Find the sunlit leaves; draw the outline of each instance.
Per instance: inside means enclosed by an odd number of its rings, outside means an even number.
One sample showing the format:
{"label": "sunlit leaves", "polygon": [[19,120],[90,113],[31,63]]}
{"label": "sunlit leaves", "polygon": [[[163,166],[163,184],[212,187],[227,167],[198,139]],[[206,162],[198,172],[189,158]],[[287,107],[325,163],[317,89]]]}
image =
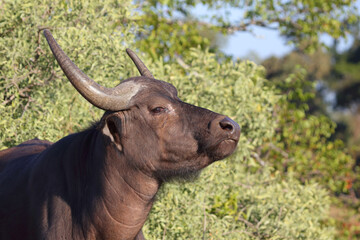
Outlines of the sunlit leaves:
{"label": "sunlit leaves", "polygon": [[52,55],[42,34],[39,30],[43,27],[49,27],[63,49],[76,64],[97,81],[108,86],[114,86],[129,75],[122,69],[131,66],[124,53],[125,43],[132,44],[134,36],[129,32],[135,25],[127,24],[118,24],[118,20],[125,19],[129,22],[131,9],[129,3],[113,0],[106,1],[76,2],[68,1],[5,1],[0,10],[1,14],[0,21],[1,26],[0,31],[0,82],[1,116],[0,149],[10,146],[35,137],[44,138],[54,141],[70,132],[86,128],[89,124],[89,119],[98,119],[100,111],[93,109],[90,104],[83,100],[68,82]]}

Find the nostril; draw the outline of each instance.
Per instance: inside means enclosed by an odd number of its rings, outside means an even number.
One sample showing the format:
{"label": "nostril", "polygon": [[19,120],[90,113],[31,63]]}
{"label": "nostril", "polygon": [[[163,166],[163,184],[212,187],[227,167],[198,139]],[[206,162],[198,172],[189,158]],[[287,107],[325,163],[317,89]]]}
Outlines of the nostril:
{"label": "nostril", "polygon": [[223,120],[219,122],[220,127],[224,130],[231,132],[233,131],[234,127],[232,123],[226,118],[223,119]]}
{"label": "nostril", "polygon": [[240,131],[240,126],[234,121],[228,117],[226,117],[219,121],[218,121],[216,125],[212,125],[215,127],[216,126],[216,130],[215,128],[214,131],[219,131],[217,132],[221,134],[221,136],[226,136],[230,139],[237,141],[239,140],[241,129]]}

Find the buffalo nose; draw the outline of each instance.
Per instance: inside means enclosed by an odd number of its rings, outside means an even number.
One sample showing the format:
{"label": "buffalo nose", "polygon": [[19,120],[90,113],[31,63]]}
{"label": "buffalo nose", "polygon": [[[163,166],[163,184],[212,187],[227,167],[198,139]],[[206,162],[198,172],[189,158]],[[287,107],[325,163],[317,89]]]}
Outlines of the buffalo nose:
{"label": "buffalo nose", "polygon": [[221,128],[222,129],[228,133],[230,138],[233,138],[234,140],[238,140],[240,135],[240,126],[234,121],[228,117],[226,117],[220,121],[219,124]]}

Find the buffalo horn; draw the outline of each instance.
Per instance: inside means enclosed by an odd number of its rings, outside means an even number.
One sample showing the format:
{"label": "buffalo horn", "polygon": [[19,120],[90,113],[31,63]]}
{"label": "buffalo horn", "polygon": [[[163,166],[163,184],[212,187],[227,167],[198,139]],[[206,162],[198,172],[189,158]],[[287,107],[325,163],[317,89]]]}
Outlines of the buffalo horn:
{"label": "buffalo horn", "polygon": [[134,83],[129,82],[119,85],[119,87],[111,88],[107,88],[102,86],[98,84],[81,71],[68,57],[62,50],[53,37],[51,33],[48,29],[44,29],[44,34],[51,49],[57,61],[65,74],[69,80],[72,84],[82,96],[95,106],[104,110],[117,111],[123,110],[129,107],[128,105],[130,100],[132,96],[134,96],[140,87]]}
{"label": "buffalo horn", "polygon": [[141,75],[150,78],[154,78],[150,71],[148,69],[145,65],[135,53],[130,49],[126,49],[126,51],[129,56],[132,60],[136,66],[138,70]]}

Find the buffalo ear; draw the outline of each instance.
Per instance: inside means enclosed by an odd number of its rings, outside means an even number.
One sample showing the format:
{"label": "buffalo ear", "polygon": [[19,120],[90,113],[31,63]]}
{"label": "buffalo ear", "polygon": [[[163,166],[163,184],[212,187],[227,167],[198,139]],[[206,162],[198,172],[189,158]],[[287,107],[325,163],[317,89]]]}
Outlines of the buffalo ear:
{"label": "buffalo ear", "polygon": [[121,119],[118,117],[114,116],[110,116],[105,119],[105,123],[102,132],[111,139],[111,140],[120,151],[123,149],[121,141]]}

